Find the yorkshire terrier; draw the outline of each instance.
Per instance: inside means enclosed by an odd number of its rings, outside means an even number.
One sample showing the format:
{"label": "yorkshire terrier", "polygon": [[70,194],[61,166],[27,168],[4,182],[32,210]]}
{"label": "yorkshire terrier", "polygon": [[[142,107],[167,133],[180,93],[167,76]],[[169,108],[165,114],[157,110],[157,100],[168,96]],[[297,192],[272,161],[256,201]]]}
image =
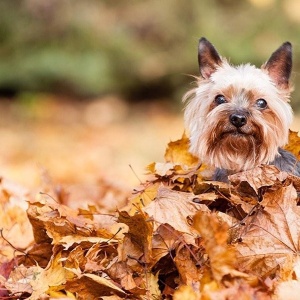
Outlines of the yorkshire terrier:
{"label": "yorkshire terrier", "polygon": [[281,170],[300,176],[300,164],[294,155],[281,148],[288,143],[289,130],[292,120],[293,114],[289,101],[291,90],[289,81],[292,68],[292,45],[288,42],[283,43],[271,56],[268,61],[259,68],[249,64],[231,66],[225,58],[220,57],[213,45],[205,37],[199,40],[198,59],[201,77],[197,78],[197,87],[187,93],[183,98],[187,103],[185,110],[185,122],[190,134],[190,152],[196,156],[202,161],[216,168],[213,180],[228,181],[227,176],[234,173],[251,169],[262,164],[274,165]]}

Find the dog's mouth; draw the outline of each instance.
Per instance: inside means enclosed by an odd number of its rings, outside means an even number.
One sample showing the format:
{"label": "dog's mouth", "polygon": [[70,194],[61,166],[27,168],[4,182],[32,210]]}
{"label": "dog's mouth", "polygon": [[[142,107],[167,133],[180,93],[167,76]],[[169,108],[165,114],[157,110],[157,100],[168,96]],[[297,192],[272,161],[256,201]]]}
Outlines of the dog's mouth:
{"label": "dog's mouth", "polygon": [[242,137],[250,136],[252,134],[243,131],[239,128],[236,128],[238,129],[226,131],[221,134],[221,138],[223,138],[227,136],[231,136]]}

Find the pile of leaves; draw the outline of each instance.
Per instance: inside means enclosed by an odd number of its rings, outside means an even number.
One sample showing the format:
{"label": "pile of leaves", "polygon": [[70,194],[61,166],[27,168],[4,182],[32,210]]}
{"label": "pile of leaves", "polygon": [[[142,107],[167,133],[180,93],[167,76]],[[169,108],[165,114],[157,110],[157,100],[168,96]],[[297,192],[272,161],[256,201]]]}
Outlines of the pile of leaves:
{"label": "pile of leaves", "polygon": [[[111,215],[103,214],[95,204],[83,209],[73,209],[60,203],[62,194],[56,191],[32,195],[3,179],[0,186],[1,192],[0,199],[1,203],[0,218],[2,226],[0,245],[0,297],[7,299],[47,299],[51,298],[72,299],[173,299],[177,300],[238,299],[297,299],[300,292],[300,210],[299,203],[300,178],[278,170],[273,166],[260,166],[252,170],[229,176],[230,183],[207,181],[211,171],[188,153],[188,140],[184,135],[181,140],[169,143],[165,157],[166,163],[154,163],[148,166],[149,179],[134,191],[126,207]],[[291,133],[289,149],[299,157],[299,139],[296,133]]]}

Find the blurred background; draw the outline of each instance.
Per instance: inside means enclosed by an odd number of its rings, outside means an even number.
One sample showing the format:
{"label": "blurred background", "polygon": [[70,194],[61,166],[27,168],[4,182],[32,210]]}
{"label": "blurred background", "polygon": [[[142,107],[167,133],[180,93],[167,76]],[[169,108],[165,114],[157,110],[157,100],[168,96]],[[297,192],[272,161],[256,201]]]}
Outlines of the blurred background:
{"label": "blurred background", "polygon": [[[181,99],[184,93],[193,86],[194,79],[189,75],[198,75],[197,46],[199,37],[204,36],[214,44],[221,55],[227,57],[234,64],[249,62],[259,66],[268,59],[271,53],[287,40],[292,42],[294,49],[293,81],[296,87],[291,101],[296,114],[300,112],[300,0],[294,0],[142,0],[80,0],[0,0],[0,176],[4,176],[28,186],[38,185],[46,169],[54,181],[62,184],[91,183],[115,185],[121,190],[134,187],[143,176],[145,166],[154,161],[163,161],[164,151],[169,140],[179,139],[183,132],[182,107]],[[297,117],[293,129],[299,130]]]}

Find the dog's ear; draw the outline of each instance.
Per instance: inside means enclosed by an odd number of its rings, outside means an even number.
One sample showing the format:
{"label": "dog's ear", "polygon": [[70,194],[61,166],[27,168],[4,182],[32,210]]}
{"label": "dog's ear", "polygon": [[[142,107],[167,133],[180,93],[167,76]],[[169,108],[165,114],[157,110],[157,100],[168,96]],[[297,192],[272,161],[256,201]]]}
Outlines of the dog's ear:
{"label": "dog's ear", "polygon": [[283,89],[288,88],[289,84],[289,79],[291,74],[292,66],[292,46],[290,42],[286,42],[274,52],[269,59],[263,66],[263,68],[267,70],[269,75],[276,85]]}
{"label": "dog's ear", "polygon": [[218,53],[214,47],[206,38],[202,37],[199,41],[198,52],[198,60],[200,72],[203,78],[208,79],[211,75],[211,74],[215,72],[216,68],[221,65],[222,61]]}

